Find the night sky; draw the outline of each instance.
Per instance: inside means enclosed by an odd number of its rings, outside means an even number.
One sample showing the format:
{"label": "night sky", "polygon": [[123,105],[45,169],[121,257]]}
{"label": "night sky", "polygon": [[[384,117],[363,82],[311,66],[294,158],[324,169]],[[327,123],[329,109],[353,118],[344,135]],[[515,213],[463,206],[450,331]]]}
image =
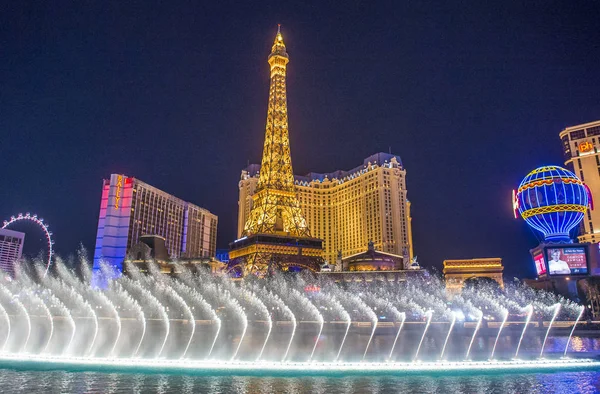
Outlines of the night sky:
{"label": "night sky", "polygon": [[[250,2],[245,5],[223,2],[86,1],[65,3],[4,1],[0,13],[0,219],[28,210],[44,217],[54,231],[57,251],[63,255],[73,252],[81,241],[91,252],[94,246],[102,180],[112,173],[124,173],[212,211],[219,216],[218,246],[223,247],[236,237],[238,178],[248,161],[259,164],[262,150],[269,84],[267,57],[280,22],[290,58],[287,81],[291,147],[295,174],[353,169],[372,153],[391,150],[400,156],[407,171],[408,194],[413,206],[413,240],[421,265],[440,267],[445,258],[503,257],[507,276],[532,276],[534,268],[527,251],[538,243],[524,222],[513,218],[510,194],[527,172],[543,164],[563,164],[559,131],[568,126],[600,119],[600,1],[423,2],[419,1],[369,2],[300,2],[290,6],[277,2]],[[26,237],[40,238],[32,227]]]}

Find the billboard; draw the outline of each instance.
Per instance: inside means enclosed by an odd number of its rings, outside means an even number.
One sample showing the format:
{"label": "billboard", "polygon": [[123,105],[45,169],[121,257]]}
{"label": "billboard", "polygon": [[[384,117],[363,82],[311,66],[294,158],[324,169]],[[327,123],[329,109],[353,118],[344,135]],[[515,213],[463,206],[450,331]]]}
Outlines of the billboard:
{"label": "billboard", "polygon": [[587,255],[585,247],[581,246],[554,246],[546,248],[546,256],[548,264],[548,271],[549,275],[583,275],[588,273]]}
{"label": "billboard", "polygon": [[544,252],[540,251],[538,253],[533,256],[534,261],[537,274],[539,276],[545,275],[547,271],[546,269],[546,265],[543,253]]}

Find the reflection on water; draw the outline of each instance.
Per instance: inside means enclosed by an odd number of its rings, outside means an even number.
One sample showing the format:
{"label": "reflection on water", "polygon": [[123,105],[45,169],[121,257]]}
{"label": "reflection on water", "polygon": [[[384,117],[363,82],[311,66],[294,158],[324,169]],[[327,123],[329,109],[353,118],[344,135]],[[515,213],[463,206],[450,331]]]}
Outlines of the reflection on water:
{"label": "reflection on water", "polygon": [[323,393],[387,393],[408,392],[431,393],[530,393],[600,393],[600,371],[593,371],[545,374],[523,374],[468,376],[418,376],[400,377],[396,376],[366,377],[252,377],[236,376],[228,377],[161,375],[84,373],[57,371],[24,371],[0,370],[0,381],[3,393],[20,392],[36,393],[51,392],[78,393],[146,393],[150,392],[167,393]]}

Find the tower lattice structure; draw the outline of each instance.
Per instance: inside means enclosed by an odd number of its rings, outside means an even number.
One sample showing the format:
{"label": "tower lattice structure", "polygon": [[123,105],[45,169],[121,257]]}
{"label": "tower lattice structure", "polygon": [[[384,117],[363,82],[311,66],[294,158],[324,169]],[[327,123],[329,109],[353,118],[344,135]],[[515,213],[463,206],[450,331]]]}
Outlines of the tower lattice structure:
{"label": "tower lattice structure", "polygon": [[312,238],[305,219],[302,213],[294,185],[294,178],[290,151],[288,121],[286,82],[286,69],[289,59],[279,27],[268,60],[270,67],[270,84],[267,119],[261,167],[256,192],[253,197],[252,208],[240,239],[231,244],[229,270],[236,270],[241,277],[252,273],[262,276],[271,268],[287,270],[293,267],[318,271],[322,260],[322,240]]}
{"label": "tower lattice structure", "polygon": [[268,58],[268,62],[270,66],[270,86],[265,137],[261,167],[256,193],[253,197],[253,206],[243,232],[244,236],[261,233],[266,234],[286,234],[298,237],[310,237],[310,233],[301,211],[294,186],[294,178],[290,151],[288,121],[286,82],[286,69],[289,59],[281,32],[279,28],[271,52]]}

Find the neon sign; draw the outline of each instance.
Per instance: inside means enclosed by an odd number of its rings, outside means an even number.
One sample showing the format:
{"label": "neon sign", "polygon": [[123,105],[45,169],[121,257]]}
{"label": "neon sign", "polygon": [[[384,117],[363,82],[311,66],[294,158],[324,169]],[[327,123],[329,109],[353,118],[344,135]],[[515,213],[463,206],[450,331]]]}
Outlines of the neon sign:
{"label": "neon sign", "polygon": [[572,172],[563,168],[555,166],[544,166],[530,172],[520,184],[516,194],[513,198],[513,207],[516,207],[520,215],[529,225],[543,234],[546,240],[563,241],[569,241],[569,232],[582,221],[589,205],[589,194],[583,182]]}
{"label": "neon sign", "polygon": [[593,149],[593,144],[588,141],[586,141],[579,144],[578,149],[580,153],[587,153],[592,151]]}
{"label": "neon sign", "polygon": [[118,174],[116,187],[115,202],[115,206],[114,204],[115,209],[119,209],[119,205],[121,198],[121,192],[123,188],[123,176]]}

